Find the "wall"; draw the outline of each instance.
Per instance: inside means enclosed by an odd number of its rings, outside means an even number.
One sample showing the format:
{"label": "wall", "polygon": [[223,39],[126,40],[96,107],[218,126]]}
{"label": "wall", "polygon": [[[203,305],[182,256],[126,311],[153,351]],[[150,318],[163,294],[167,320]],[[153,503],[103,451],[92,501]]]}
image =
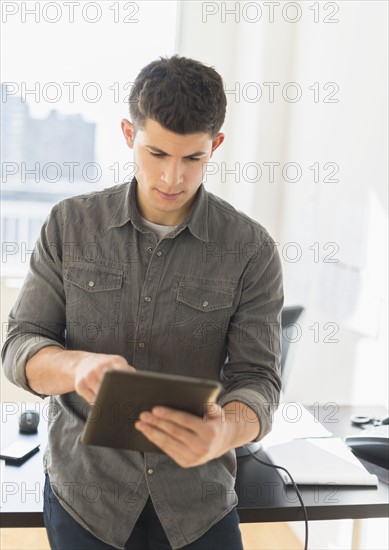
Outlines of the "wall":
{"label": "wall", "polygon": [[[225,79],[228,101],[228,114],[225,126],[226,140],[215,156],[220,168],[206,183],[207,187],[262,223],[279,243],[284,268],[286,304],[298,303],[306,306],[305,318],[290,337],[299,341],[294,350],[293,372],[285,389],[285,399],[292,401],[347,404],[388,404],[387,345],[387,189],[386,185],[387,115],[387,4],[383,2],[298,2],[302,17],[294,24],[290,20],[299,15],[290,8],[284,13],[285,1],[275,8],[273,23],[264,2],[186,2],[181,2],[181,29],[177,48],[180,54],[199,59],[217,69]],[[352,521],[310,522],[310,548],[351,548]],[[360,548],[384,548],[388,546],[388,520],[361,520]],[[263,170],[263,178],[251,184],[244,180],[243,174],[222,173],[223,162],[228,169],[256,162]],[[265,168],[265,162],[278,162],[273,182]],[[249,101],[254,91],[260,87],[263,95],[258,101]],[[303,524],[291,523],[302,539]],[[274,83],[274,101],[269,98],[270,82]],[[295,91],[301,92],[300,100],[293,102]],[[291,163],[284,175],[281,169]]]}
{"label": "wall", "polygon": [[[386,100],[386,4],[381,2],[340,2],[338,13],[328,9],[315,13],[303,2],[300,21],[293,24],[274,11],[274,22],[270,23],[263,3],[245,3],[262,5],[262,18],[254,24],[255,13],[235,7],[235,3],[185,2],[181,4],[181,30],[177,47],[180,54],[200,59],[213,66],[222,74],[227,90],[228,112],[224,129],[227,139],[212,159],[215,163],[206,179],[206,186],[262,223],[278,242],[284,265],[286,303],[300,303],[306,307],[306,317],[297,331],[289,336],[300,340],[296,350],[293,374],[286,390],[286,398],[304,401],[387,404],[387,360],[386,345],[387,323],[387,202],[385,153],[387,144],[385,123],[387,111]],[[278,163],[271,182],[269,163]],[[256,173],[254,166],[260,166],[262,177],[254,181]],[[275,83],[273,102],[269,97],[271,82]],[[254,102],[255,91],[260,89],[263,97]],[[366,377],[366,365],[374,375]],[[295,17],[293,11],[287,11],[288,19]],[[324,24],[325,18],[339,22]],[[299,92],[302,97],[297,101],[292,101]]]}
{"label": "wall", "polygon": [[[293,78],[300,83],[333,81],[339,86],[338,103],[299,101],[290,113],[286,161],[297,160],[303,167],[332,162],[339,166],[339,172],[331,178],[337,182],[325,182],[323,177],[331,172],[323,169],[318,184],[310,180],[285,185],[284,208],[282,216],[283,242],[300,242],[302,254],[300,263],[284,262],[287,291],[291,300],[304,303],[307,309],[300,345],[296,349],[293,376],[287,390],[288,397],[303,401],[310,400],[322,402],[388,404],[387,353],[387,212],[386,161],[387,139],[385,120],[387,116],[387,76],[384,69],[387,61],[386,26],[387,4],[380,2],[341,2],[340,23],[331,28],[301,24],[298,35]],[[312,247],[316,241],[320,253],[315,263]],[[317,323],[317,330],[310,330]]]}

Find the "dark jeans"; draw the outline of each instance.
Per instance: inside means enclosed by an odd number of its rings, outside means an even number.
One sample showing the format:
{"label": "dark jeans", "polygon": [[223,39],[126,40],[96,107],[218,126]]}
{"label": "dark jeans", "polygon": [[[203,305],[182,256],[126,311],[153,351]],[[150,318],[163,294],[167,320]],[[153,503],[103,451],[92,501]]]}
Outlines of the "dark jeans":
{"label": "dark jeans", "polygon": [[[74,520],[60,504],[50,485],[49,477],[46,473],[44,492],[44,521],[51,549],[56,550],[114,550],[114,548],[95,537]],[[171,550],[171,546],[160,522],[150,498],[149,498],[129,538],[125,544],[125,548],[129,550]],[[241,535],[239,528],[239,517],[235,508],[222,519],[222,520],[213,526],[200,538],[182,548],[186,550],[243,550]]]}

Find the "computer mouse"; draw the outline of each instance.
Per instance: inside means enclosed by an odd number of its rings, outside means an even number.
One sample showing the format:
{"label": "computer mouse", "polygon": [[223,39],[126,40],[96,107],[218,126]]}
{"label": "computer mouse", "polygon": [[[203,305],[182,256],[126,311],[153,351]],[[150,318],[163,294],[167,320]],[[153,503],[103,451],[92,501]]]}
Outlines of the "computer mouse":
{"label": "computer mouse", "polygon": [[40,419],[38,411],[27,410],[20,414],[19,423],[19,429],[20,433],[28,434],[32,434],[37,433],[38,424]]}
{"label": "computer mouse", "polygon": [[388,425],[389,423],[389,416],[384,418],[380,421],[381,426],[382,425]]}

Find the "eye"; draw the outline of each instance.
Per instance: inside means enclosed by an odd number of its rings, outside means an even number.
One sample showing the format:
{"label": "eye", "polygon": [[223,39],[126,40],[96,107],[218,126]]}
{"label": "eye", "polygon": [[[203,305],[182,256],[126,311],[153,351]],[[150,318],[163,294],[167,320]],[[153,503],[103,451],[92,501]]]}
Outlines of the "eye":
{"label": "eye", "polygon": [[151,155],[155,157],[160,158],[166,156],[162,153],[156,153],[150,152]]}
{"label": "eye", "polygon": [[188,160],[193,161],[199,161],[200,159],[201,158],[192,157],[188,157]]}

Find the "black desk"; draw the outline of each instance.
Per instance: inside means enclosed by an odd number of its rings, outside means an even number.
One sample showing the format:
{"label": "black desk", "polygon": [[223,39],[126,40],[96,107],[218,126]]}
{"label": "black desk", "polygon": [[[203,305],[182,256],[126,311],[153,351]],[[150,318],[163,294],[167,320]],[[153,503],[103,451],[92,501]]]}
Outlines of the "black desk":
{"label": "black desk", "polygon": [[[42,462],[43,451],[46,445],[46,423],[49,413],[48,403],[27,404],[3,403],[1,424],[2,438],[1,442],[2,446],[12,442],[18,435],[18,419],[20,412],[26,408],[35,408],[41,411],[41,421],[37,435],[18,437],[30,440],[35,439],[41,443],[41,450],[23,465],[19,467],[5,465],[2,473],[1,520],[1,527],[43,527],[43,494],[44,478]],[[304,520],[301,508],[293,487],[286,487],[279,476],[276,470],[259,464],[252,456],[238,458],[238,471],[236,489],[239,499],[238,512],[242,523],[300,521]],[[309,520],[348,519],[389,516],[389,485],[382,480],[377,487],[301,486],[300,490],[307,510]],[[322,407],[317,408],[318,419],[336,436],[342,436],[347,433],[358,432],[359,428],[352,428],[349,422],[350,414],[372,414],[380,417],[386,415],[386,411],[381,407],[354,407],[342,406],[336,411],[331,407],[326,409]],[[375,473],[383,480],[388,478],[388,471],[364,462],[371,473]],[[264,451],[258,451],[257,456],[263,460],[268,461]]]}
{"label": "black desk", "polygon": [[[285,486],[275,469],[261,465],[250,456],[239,458],[236,488],[239,499],[238,512],[242,523],[261,522],[303,521],[305,517],[293,486]],[[299,486],[309,520],[352,519],[389,516],[389,471],[361,460],[370,473],[376,473],[380,481],[378,487],[356,487],[331,485]],[[333,405],[308,408],[311,413],[335,436],[342,437],[348,434],[361,432],[360,428],[352,427],[349,419],[352,414],[367,415],[374,415],[378,418],[388,415],[383,407],[369,406],[357,407]],[[260,450],[256,455],[262,460],[269,462],[265,452]]]}

